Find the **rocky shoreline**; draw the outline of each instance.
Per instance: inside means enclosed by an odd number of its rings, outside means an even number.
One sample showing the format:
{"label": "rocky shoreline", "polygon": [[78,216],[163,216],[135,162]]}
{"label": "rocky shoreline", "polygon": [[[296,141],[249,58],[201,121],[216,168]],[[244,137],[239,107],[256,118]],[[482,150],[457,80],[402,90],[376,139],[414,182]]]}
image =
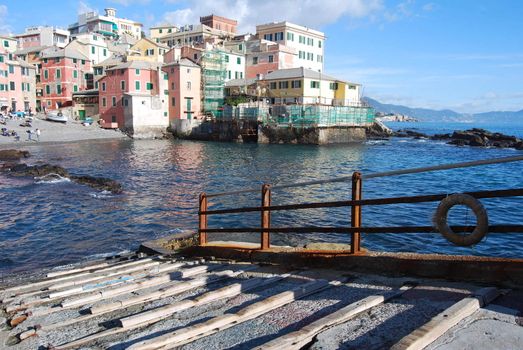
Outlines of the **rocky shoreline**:
{"label": "rocky shoreline", "polygon": [[388,139],[392,137],[406,138],[425,139],[440,141],[447,141],[448,144],[459,146],[484,147],[509,148],[513,148],[517,150],[523,150],[523,140],[511,135],[508,135],[497,132],[491,132],[487,130],[479,128],[474,128],[466,130],[457,130],[451,133],[430,135],[418,131],[413,129],[401,129],[397,131],[393,131],[381,123],[375,123],[371,128],[367,129],[367,137],[370,139]]}
{"label": "rocky shoreline", "polygon": [[76,183],[88,186],[98,190],[110,192],[114,194],[121,194],[123,191],[121,184],[111,179],[86,175],[75,176],[70,174],[67,170],[60,166],[48,164],[34,165],[30,165],[20,162],[21,159],[30,157],[30,152],[23,150],[0,150],[0,172],[8,174],[11,176],[30,176],[34,178],[44,178],[48,179],[57,178],[67,178]]}

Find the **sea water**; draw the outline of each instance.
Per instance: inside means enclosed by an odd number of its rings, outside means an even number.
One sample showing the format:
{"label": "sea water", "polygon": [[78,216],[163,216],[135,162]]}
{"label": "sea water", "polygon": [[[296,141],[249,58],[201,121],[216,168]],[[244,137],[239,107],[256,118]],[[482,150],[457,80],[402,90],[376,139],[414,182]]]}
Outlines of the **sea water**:
{"label": "sea water", "polygon": [[[198,194],[260,187],[265,183],[274,185],[349,176],[356,170],[366,174],[383,171],[510,156],[523,154],[513,149],[458,147],[439,141],[395,138],[387,141],[370,141],[364,144],[327,146],[243,144],[170,140],[118,140],[36,145],[25,147],[33,154],[26,162],[30,164],[49,163],[62,166],[75,176],[84,174],[111,178],[123,184],[124,193],[119,195],[103,192],[63,179],[47,179],[17,178],[0,175],[0,274],[27,271],[39,267],[58,265],[93,257],[136,249],[140,242],[187,230],[195,231],[197,227]],[[365,180],[363,187],[363,198],[373,198],[502,189],[523,187],[523,162],[519,162]],[[491,234],[479,244],[470,248],[457,248],[437,234],[362,234],[362,246],[370,250],[523,257],[522,235]],[[364,207],[362,216],[363,226],[431,226],[437,202]],[[350,226],[350,208],[329,208],[272,213],[272,226]],[[351,199],[350,182],[272,191],[272,204],[286,204]],[[523,224],[523,197],[482,200],[492,224]],[[480,127],[523,137],[523,126],[420,123],[390,123],[393,128],[413,127],[422,132],[439,133],[472,127]],[[272,234],[272,243],[299,246],[312,242],[328,242],[349,243],[349,234],[289,234]],[[260,213],[209,217],[209,227],[259,227]],[[210,199],[211,208],[221,208],[260,205],[260,192]],[[224,237],[210,234],[210,238],[259,241],[258,234],[231,234]],[[457,212],[456,223],[474,224],[471,214]]]}

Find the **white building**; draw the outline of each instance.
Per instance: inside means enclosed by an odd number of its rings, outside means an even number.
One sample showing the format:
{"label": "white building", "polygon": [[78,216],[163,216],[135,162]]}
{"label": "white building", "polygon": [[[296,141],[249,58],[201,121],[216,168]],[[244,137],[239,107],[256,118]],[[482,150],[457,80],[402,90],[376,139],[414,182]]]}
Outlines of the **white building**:
{"label": "white building", "polygon": [[256,26],[256,32],[259,38],[275,42],[286,46],[295,49],[298,54],[297,61],[298,65],[305,68],[321,72],[324,72],[324,49],[325,37],[324,33],[313,29],[290,23],[286,22],[273,23],[265,24]]}
{"label": "white building", "polygon": [[228,81],[234,79],[245,79],[245,68],[246,64],[245,55],[240,53],[227,50],[219,49],[224,51],[225,57],[226,66],[227,74],[225,81]]}
{"label": "white building", "polygon": [[126,33],[137,39],[140,39],[143,26],[141,23],[132,20],[116,17],[116,9],[112,8],[106,8],[103,16],[94,11],[80,14],[77,22],[69,26],[69,31],[71,32],[71,36],[75,37],[79,34],[86,33],[91,33],[95,32],[103,35],[107,37],[116,38],[121,36]]}
{"label": "white building", "polygon": [[13,36],[18,40],[18,48],[22,49],[25,48],[47,46],[56,46],[62,48],[66,46],[69,42],[70,32],[67,30],[49,26],[38,26],[34,27],[30,27],[26,28],[24,33]]}
{"label": "white building", "polygon": [[104,39],[103,35],[96,33],[88,33],[77,35],[76,38],[67,46],[74,47],[80,51],[89,58],[93,65],[101,62],[107,59],[112,55],[105,40]]}

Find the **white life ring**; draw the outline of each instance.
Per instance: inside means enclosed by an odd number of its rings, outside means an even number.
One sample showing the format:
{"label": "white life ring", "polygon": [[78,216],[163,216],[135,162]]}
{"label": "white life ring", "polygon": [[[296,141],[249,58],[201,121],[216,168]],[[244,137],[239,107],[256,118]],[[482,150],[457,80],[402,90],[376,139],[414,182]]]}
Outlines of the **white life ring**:
{"label": "white life ring", "polygon": [[[471,195],[463,194],[452,194],[442,200],[438,206],[434,218],[434,223],[439,232],[449,241],[458,246],[470,246],[479,243],[485,236],[488,232],[488,217],[487,212],[482,203]],[[448,212],[454,205],[464,205],[470,208],[474,213],[476,217],[476,226],[472,233],[464,235],[453,232],[447,221]]]}

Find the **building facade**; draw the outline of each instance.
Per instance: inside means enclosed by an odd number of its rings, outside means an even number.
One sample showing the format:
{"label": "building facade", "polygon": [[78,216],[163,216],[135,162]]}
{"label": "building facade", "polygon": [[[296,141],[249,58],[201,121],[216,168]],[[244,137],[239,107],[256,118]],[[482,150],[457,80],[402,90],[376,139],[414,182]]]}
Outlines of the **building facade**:
{"label": "building facade", "polygon": [[26,28],[24,33],[15,35],[18,44],[18,48],[22,49],[31,47],[50,46],[56,46],[62,48],[66,46],[69,42],[70,32],[67,30],[55,27],[47,26],[38,26],[34,27],[30,27]]}
{"label": "building facade", "polygon": [[200,23],[214,29],[226,32],[232,35],[235,35],[238,22],[235,20],[211,14],[208,16],[200,17]]}
{"label": "building facade", "polygon": [[170,24],[165,24],[156,26],[150,28],[150,38],[155,42],[159,42],[159,39],[167,34],[170,34],[178,32],[178,28],[174,25]]}
{"label": "building facade", "polygon": [[42,51],[42,67],[40,73],[40,79],[42,87],[42,95],[41,99],[42,107],[49,109],[57,109],[72,102],[72,93],[92,88],[93,86],[93,79],[91,62],[86,56],[70,47],[65,47],[64,49],[50,48]]}
{"label": "building facade", "polygon": [[113,67],[106,70],[106,75],[99,80],[99,107],[101,126],[107,128],[118,128],[136,137],[147,137],[151,135],[157,135],[165,130],[169,124],[167,101],[168,97],[167,88],[168,77],[161,69],[161,63],[142,61],[129,61]]}
{"label": "building facade", "polygon": [[256,26],[256,32],[259,39],[263,39],[281,44],[296,50],[298,55],[297,60],[298,66],[313,70],[320,72],[324,72],[324,55],[325,37],[324,33],[313,29],[290,23],[286,22],[273,23],[265,24]]}
{"label": "building facade", "polygon": [[141,23],[128,19],[116,17],[116,9],[112,8],[106,8],[103,16],[94,11],[84,13],[79,15],[76,23],[71,24],[68,28],[72,36],[75,37],[79,34],[88,33],[98,33],[109,38],[117,38],[127,33],[137,39],[141,39],[143,26]]}
{"label": "building facade", "polygon": [[169,112],[169,120],[171,125],[175,124],[175,120],[188,120],[195,119],[201,115],[201,93],[200,89],[201,83],[201,67],[189,60],[184,58],[179,61],[170,63],[164,65],[163,70],[168,76],[168,90]]}
{"label": "building facade", "polygon": [[111,57],[111,53],[105,40],[103,35],[96,33],[89,33],[87,34],[83,34],[77,35],[75,39],[67,45],[75,49],[87,56],[93,66]]}
{"label": "building facade", "polygon": [[248,53],[246,55],[246,78],[250,79],[254,78],[261,79],[268,74],[279,69],[287,69],[299,67],[299,63],[297,57],[296,50],[288,47],[284,45],[260,39],[255,39],[245,43],[245,45],[248,49]]}
{"label": "building facade", "polygon": [[158,43],[146,38],[142,38],[133,45],[128,51],[127,60],[136,60],[153,62],[164,63],[164,54],[168,52],[169,48],[164,44]]}
{"label": "building facade", "polygon": [[11,53],[5,50],[5,48],[0,48],[0,106],[3,110],[20,111],[36,111],[36,67],[22,60],[18,59]]}

